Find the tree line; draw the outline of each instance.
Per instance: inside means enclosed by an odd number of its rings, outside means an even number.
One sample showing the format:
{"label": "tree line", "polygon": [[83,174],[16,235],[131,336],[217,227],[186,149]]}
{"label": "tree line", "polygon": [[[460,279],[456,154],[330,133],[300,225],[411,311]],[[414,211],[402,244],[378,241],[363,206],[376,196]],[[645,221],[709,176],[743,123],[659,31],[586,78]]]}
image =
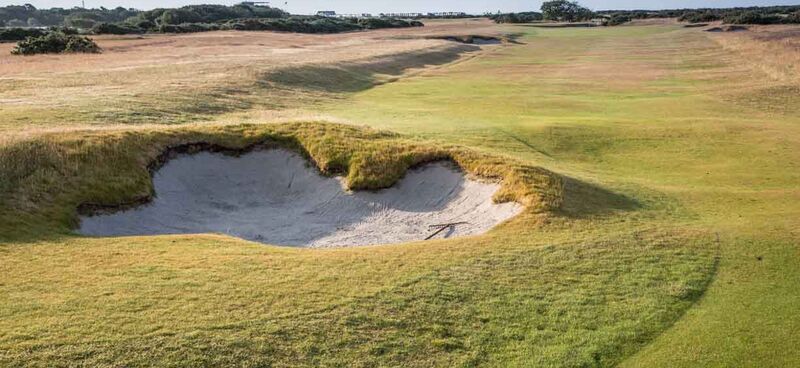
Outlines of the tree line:
{"label": "tree line", "polygon": [[50,9],[37,9],[29,4],[21,6],[9,6],[0,8],[0,26],[8,27],[4,30],[0,30],[0,41],[10,41],[21,40],[28,36],[40,36],[35,27],[55,27],[80,29],[83,33],[98,34],[175,33],[182,33],[221,30],[264,30],[309,33],[334,33],[359,30],[385,28],[414,27],[424,25],[419,21],[388,18],[328,18],[312,16],[294,16],[278,8],[240,4],[231,6],[219,5],[193,5],[176,8],[162,8],[145,11],[121,8],[108,9],[104,8],[94,9],[75,8],[71,9],[54,8]]}
{"label": "tree line", "polygon": [[729,24],[800,24],[800,5],[785,6],[719,8],[649,10],[611,10],[593,11],[580,5],[578,2],[566,0],[545,1],[541,7],[541,12],[530,12],[495,14],[489,17],[498,23],[527,23],[541,21],[576,22],[596,20],[610,26],[623,24],[635,19],[672,18],[677,18],[681,21],[696,23],[719,21]]}
{"label": "tree line", "polygon": [[[70,52],[97,53],[103,51],[85,34],[187,33],[220,30],[258,31],[277,31],[307,33],[331,33],[386,28],[420,27],[424,25],[420,21],[389,18],[329,18],[313,16],[293,16],[282,10],[270,7],[239,4],[234,6],[214,5],[195,5],[172,9],[157,9],[146,11],[120,8],[110,9],[79,9],[65,10],[59,8],[40,10],[30,5],[0,7],[0,21],[5,28],[0,28],[0,41],[19,41],[11,53],[23,55]],[[21,21],[27,16],[27,21]]]}

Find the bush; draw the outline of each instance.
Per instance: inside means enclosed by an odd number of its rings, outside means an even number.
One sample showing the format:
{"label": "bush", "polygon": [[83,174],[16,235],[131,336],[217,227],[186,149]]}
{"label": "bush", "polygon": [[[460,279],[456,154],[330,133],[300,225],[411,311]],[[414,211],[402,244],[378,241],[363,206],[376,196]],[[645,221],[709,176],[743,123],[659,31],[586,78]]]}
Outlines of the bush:
{"label": "bush", "polygon": [[710,12],[690,12],[682,15],[679,19],[679,21],[685,21],[691,23],[705,23],[720,20],[720,16],[718,14]]}
{"label": "bush", "polygon": [[24,40],[29,37],[36,37],[43,36],[46,32],[42,30],[38,29],[12,28],[5,29],[0,29],[0,41],[19,41]]}
{"label": "bush", "polygon": [[791,14],[785,18],[783,19],[783,23],[788,24],[800,24],[800,11],[798,11]]}
{"label": "bush", "polygon": [[594,16],[593,12],[574,1],[562,0],[551,0],[542,3],[541,9],[544,19],[554,21],[575,22],[591,20]]}
{"label": "bush", "polygon": [[755,24],[759,25],[778,24],[783,22],[783,18],[779,16],[771,14],[764,14],[752,11],[736,14],[731,14],[724,17],[723,22],[729,24]]}
{"label": "bush", "polygon": [[497,23],[529,23],[543,20],[543,16],[542,13],[534,12],[523,12],[519,13],[515,13],[499,14],[489,17]]}
{"label": "bush", "polygon": [[133,26],[121,23],[99,23],[94,26],[91,31],[94,34],[111,34],[118,35],[133,34],[137,34],[144,33],[143,29]]}
{"label": "bush", "polygon": [[393,18],[362,18],[357,20],[358,25],[359,25],[365,29],[400,28],[424,26],[421,22],[417,21],[409,21]]}
{"label": "bush", "polygon": [[336,33],[368,29],[393,28],[416,27],[424,26],[420,21],[409,21],[391,18],[338,19],[334,18],[304,17],[290,17],[292,18],[270,19],[246,19],[230,21],[222,26],[222,29],[228,29],[244,31],[274,31],[304,33]]}
{"label": "bush", "polygon": [[101,50],[98,45],[89,38],[77,35],[68,35],[61,32],[50,32],[42,36],[29,37],[18,43],[16,47],[12,50],[12,54],[21,55],[28,55],[52,53],[99,53]]}
{"label": "bush", "polygon": [[49,28],[49,32],[59,32],[63,33],[67,35],[77,35],[80,33],[77,29],[69,27],[51,27]]}
{"label": "bush", "polygon": [[153,23],[151,27],[139,27],[145,29],[154,29],[158,26],[166,25],[179,26],[183,24],[196,23],[205,24],[222,22],[240,19],[267,19],[284,18],[289,16],[289,14],[280,9],[263,6],[251,6],[243,4],[233,6],[215,5],[191,5],[173,9],[166,9],[162,8],[141,12],[126,20],[127,23],[138,25],[143,22]]}
{"label": "bush", "polygon": [[213,31],[223,29],[223,27],[217,24],[199,23],[184,23],[176,25],[166,24],[162,24],[155,28],[154,32],[165,33],[191,33]]}
{"label": "bush", "polygon": [[625,14],[614,14],[604,22],[605,25],[610,26],[616,26],[630,22],[632,20],[631,17]]}

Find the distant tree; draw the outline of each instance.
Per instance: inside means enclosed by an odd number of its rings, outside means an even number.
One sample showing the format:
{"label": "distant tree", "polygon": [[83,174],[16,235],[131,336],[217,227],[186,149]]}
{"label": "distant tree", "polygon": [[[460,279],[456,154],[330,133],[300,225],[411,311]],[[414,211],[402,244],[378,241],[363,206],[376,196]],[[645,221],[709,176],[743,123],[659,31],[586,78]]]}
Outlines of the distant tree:
{"label": "distant tree", "polygon": [[493,14],[488,17],[493,20],[497,23],[528,23],[537,21],[541,21],[543,18],[541,13],[533,12],[523,12],[519,13],[509,13],[505,14],[501,13]]}
{"label": "distant tree", "polygon": [[96,20],[84,14],[81,14],[73,16],[69,16],[65,18],[65,25],[69,27],[73,27],[83,29],[89,29],[93,27],[97,22]]}
{"label": "distant tree", "polygon": [[604,25],[609,26],[615,26],[627,23],[631,21],[632,20],[631,16],[630,16],[626,14],[614,14],[609,18],[605,19],[604,24]]}
{"label": "distant tree", "polygon": [[700,23],[711,22],[715,21],[720,20],[720,15],[716,13],[709,11],[702,11],[700,12],[690,12],[684,13],[680,18],[679,16],[679,21],[684,21],[692,23]]}
{"label": "distant tree", "polygon": [[544,19],[548,20],[572,22],[590,20],[595,14],[587,8],[583,7],[576,2],[565,0],[555,0],[551,1],[543,2],[541,9]]}
{"label": "distant tree", "polygon": [[760,24],[764,25],[773,24],[777,24],[783,22],[784,18],[778,15],[772,14],[765,14],[754,11],[749,11],[738,14],[732,14],[724,17],[723,19],[724,23],[731,24]]}
{"label": "distant tree", "polygon": [[791,24],[800,24],[800,10],[797,11],[791,14],[784,19],[784,23]]}
{"label": "distant tree", "polygon": [[27,25],[27,23],[18,19],[14,19],[7,21],[6,24],[7,27],[26,27]]}

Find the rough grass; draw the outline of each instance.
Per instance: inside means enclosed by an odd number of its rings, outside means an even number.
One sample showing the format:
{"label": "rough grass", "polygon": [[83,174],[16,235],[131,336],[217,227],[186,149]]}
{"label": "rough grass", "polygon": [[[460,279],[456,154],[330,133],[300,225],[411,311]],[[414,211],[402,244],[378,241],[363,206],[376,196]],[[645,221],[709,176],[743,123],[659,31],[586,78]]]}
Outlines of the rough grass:
{"label": "rough grass", "polygon": [[[205,120],[222,114],[251,109],[270,110],[307,105],[332,94],[317,90],[296,90],[290,93],[272,80],[272,76],[283,75],[312,65],[338,71],[337,65],[362,66],[363,73],[342,75],[338,82],[364,89],[397,77],[408,69],[450,62],[467,52],[476,50],[475,46],[454,44],[446,41],[421,39],[412,35],[450,32],[458,23],[435,22],[424,29],[397,29],[330,35],[306,35],[265,32],[208,32],[197,34],[129,36],[100,36],[96,40],[105,51],[100,55],[39,55],[26,58],[12,57],[9,46],[0,45],[0,75],[4,76],[0,90],[0,109],[4,118],[0,123],[0,130],[15,131],[22,127],[35,128],[70,125],[76,126],[121,124],[182,123]],[[489,22],[463,24],[468,29],[482,30]],[[402,40],[398,35],[414,36]]]}

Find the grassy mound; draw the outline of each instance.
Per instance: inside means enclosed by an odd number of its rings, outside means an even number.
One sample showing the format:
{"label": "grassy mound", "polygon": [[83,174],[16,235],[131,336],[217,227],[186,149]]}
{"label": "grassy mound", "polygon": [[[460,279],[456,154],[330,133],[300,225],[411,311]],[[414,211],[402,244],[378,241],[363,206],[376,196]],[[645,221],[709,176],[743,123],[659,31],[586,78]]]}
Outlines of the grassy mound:
{"label": "grassy mound", "polygon": [[[556,212],[568,194],[560,176],[535,166],[454,146],[423,144],[394,133],[334,124],[295,123],[274,125],[209,126],[86,131],[39,135],[0,144],[0,263],[6,266],[0,289],[0,331],[0,365],[169,366],[173,365],[310,366],[352,366],[555,365],[612,365],[647,342],[676,319],[702,294],[716,266],[705,236],[683,230],[631,228],[625,224],[602,224],[606,237],[586,232],[591,222],[572,224]],[[471,174],[503,181],[497,201],[516,200],[528,206],[524,214],[480,237],[389,246],[316,251],[262,246],[218,235],[165,236],[100,239],[69,235],[79,204],[119,205],[152,195],[150,169],[166,149],[194,141],[236,149],[259,144],[283,146],[305,154],[325,173],[343,173],[350,188],[369,189],[390,186],[410,167],[430,160],[451,159]]]}
{"label": "grassy mound", "polygon": [[445,159],[453,160],[467,172],[486,178],[501,180],[503,184],[495,199],[500,202],[515,201],[525,205],[532,211],[548,211],[557,209],[562,201],[562,183],[558,176],[544,169],[481,154],[455,146],[435,147],[411,142],[393,134],[338,125],[309,123],[299,124],[188,129],[184,128],[145,130],[127,133],[109,133],[92,136],[61,134],[3,145],[0,149],[0,219],[1,239],[10,236],[40,236],[44,233],[67,232],[74,226],[79,205],[99,207],[141,202],[153,194],[149,170],[159,155],[170,147],[201,142],[237,149],[259,144],[273,145],[296,150],[314,161],[324,174],[345,174],[350,189],[376,189],[392,186],[411,167],[427,162]]}
{"label": "grassy mound", "polygon": [[59,32],[49,32],[43,36],[29,37],[18,43],[11,53],[18,55],[29,55],[55,53],[97,53],[101,52],[100,47],[93,41],[87,37]]}

